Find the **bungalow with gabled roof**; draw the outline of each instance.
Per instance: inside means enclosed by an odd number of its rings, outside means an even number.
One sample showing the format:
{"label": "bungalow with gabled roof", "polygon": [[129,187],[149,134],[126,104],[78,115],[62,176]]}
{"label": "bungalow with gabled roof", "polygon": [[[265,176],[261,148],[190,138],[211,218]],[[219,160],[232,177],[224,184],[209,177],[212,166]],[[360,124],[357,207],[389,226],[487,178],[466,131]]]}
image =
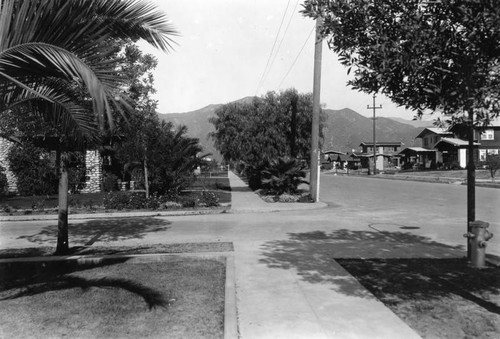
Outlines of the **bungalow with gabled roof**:
{"label": "bungalow with gabled roof", "polygon": [[[422,148],[411,147],[403,150],[399,153],[405,158],[407,164],[411,164],[415,167],[420,168],[434,168],[434,163],[437,168],[442,166],[445,168],[465,168],[467,163],[467,150],[468,146],[467,135],[467,129],[460,125],[457,125],[448,130],[441,128],[426,128],[419,133],[416,138],[422,138]],[[486,160],[487,154],[500,154],[500,120],[494,120],[488,127],[481,131],[476,129],[474,132],[474,140],[475,151],[473,155],[476,164],[480,164]]]}

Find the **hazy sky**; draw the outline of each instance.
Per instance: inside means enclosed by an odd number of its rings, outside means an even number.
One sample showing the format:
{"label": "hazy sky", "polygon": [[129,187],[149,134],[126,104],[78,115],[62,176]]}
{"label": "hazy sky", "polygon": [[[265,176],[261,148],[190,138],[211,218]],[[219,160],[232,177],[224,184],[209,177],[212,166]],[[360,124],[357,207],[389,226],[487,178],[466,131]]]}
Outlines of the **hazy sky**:
{"label": "hazy sky", "polygon": [[[160,113],[175,113],[195,110],[211,104],[226,103],[248,96],[261,95],[271,90],[277,91],[293,87],[300,92],[312,92],[314,55],[314,21],[300,14],[302,0],[154,0],[167,15],[181,35],[174,38],[178,44],[171,53],[165,54],[141,43],[141,49],[158,57],[159,64],[154,74]],[[345,68],[337,62],[337,56],[323,43],[321,102],[331,109],[351,108],[361,114],[371,117],[372,111],[367,109],[367,105],[372,105],[372,96],[352,90],[346,86],[347,77]],[[397,116],[408,119],[413,118],[413,113],[393,104],[385,97],[378,95],[376,105],[382,104],[383,108],[376,111],[378,116]],[[281,24],[281,29],[277,39],[276,38]],[[270,59],[273,44],[274,50]]]}

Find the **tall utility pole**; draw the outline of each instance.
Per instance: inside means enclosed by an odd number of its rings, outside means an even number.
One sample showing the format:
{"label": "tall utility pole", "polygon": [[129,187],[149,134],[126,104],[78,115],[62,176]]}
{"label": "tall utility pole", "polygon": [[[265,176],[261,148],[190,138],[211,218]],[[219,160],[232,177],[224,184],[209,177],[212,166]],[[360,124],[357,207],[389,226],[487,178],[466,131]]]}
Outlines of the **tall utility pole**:
{"label": "tall utility pole", "polygon": [[319,144],[319,127],[320,105],[321,70],[322,52],[322,44],[321,29],[323,21],[322,17],[318,17],[316,21],[315,53],[314,56],[314,69],[313,92],[313,112],[312,119],[311,142],[310,167],[310,192],[313,202],[319,202],[319,160],[320,155]]}
{"label": "tall utility pole", "polygon": [[371,108],[368,104],[366,109],[372,109],[373,111],[373,161],[373,175],[377,174],[376,173],[376,164],[377,160],[376,151],[376,109],[381,109],[383,105],[375,106],[375,101],[376,95],[374,92],[373,97],[373,105]]}

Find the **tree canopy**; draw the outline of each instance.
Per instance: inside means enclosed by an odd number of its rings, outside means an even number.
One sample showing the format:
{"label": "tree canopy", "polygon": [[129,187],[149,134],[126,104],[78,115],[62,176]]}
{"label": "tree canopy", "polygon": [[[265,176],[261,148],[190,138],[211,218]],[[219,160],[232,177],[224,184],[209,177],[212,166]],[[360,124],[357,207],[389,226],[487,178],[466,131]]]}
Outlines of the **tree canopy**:
{"label": "tree canopy", "polygon": [[261,97],[256,97],[251,100],[229,103],[219,108],[215,113],[215,117],[209,120],[215,127],[215,131],[211,135],[215,142],[215,146],[219,150],[226,161],[242,161],[249,164],[258,164],[264,160],[270,160],[282,156],[308,158],[310,143],[312,108],[312,94],[299,94],[294,88],[279,93],[269,92]]}
{"label": "tree canopy", "polygon": [[500,113],[500,19],[500,8],[496,0],[450,0],[432,1],[410,0],[405,1],[391,0],[338,0],[334,1],[320,0],[305,0],[303,14],[311,18],[323,17],[322,35],[327,39],[330,48],[339,55],[341,63],[353,70],[354,78],[348,82],[355,89],[371,93],[381,92],[398,104],[416,111],[419,116],[426,110],[442,112],[447,116],[452,124],[470,122],[470,114],[474,115],[473,123],[478,126],[486,125]]}

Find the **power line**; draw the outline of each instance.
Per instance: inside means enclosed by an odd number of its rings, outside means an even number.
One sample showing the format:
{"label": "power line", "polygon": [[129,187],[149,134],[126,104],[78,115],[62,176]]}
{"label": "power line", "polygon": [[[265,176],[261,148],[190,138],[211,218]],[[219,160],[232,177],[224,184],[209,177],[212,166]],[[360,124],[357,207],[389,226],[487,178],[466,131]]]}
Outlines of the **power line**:
{"label": "power line", "polygon": [[287,12],[290,2],[290,0],[288,0],[287,5],[283,14],[280,25],[279,26],[277,34],[276,34],[274,42],[269,56],[266,65],[259,82],[256,91],[255,95],[257,95],[258,90],[262,83],[267,70],[274,51],[275,46],[277,41]]}
{"label": "power line", "polygon": [[285,37],[288,30],[296,9],[298,5],[299,1],[300,0],[297,0],[289,18],[287,25],[280,41],[280,42],[268,69],[268,71],[264,78],[264,82],[265,80],[269,74],[272,68],[277,56],[278,56],[280,49]]}
{"label": "power line", "polygon": [[308,36],[299,52],[296,57],[292,64],[283,78],[280,83],[278,87],[279,88],[280,88],[286,78],[289,74],[302,52],[310,38],[315,28],[315,26],[313,26]]}

